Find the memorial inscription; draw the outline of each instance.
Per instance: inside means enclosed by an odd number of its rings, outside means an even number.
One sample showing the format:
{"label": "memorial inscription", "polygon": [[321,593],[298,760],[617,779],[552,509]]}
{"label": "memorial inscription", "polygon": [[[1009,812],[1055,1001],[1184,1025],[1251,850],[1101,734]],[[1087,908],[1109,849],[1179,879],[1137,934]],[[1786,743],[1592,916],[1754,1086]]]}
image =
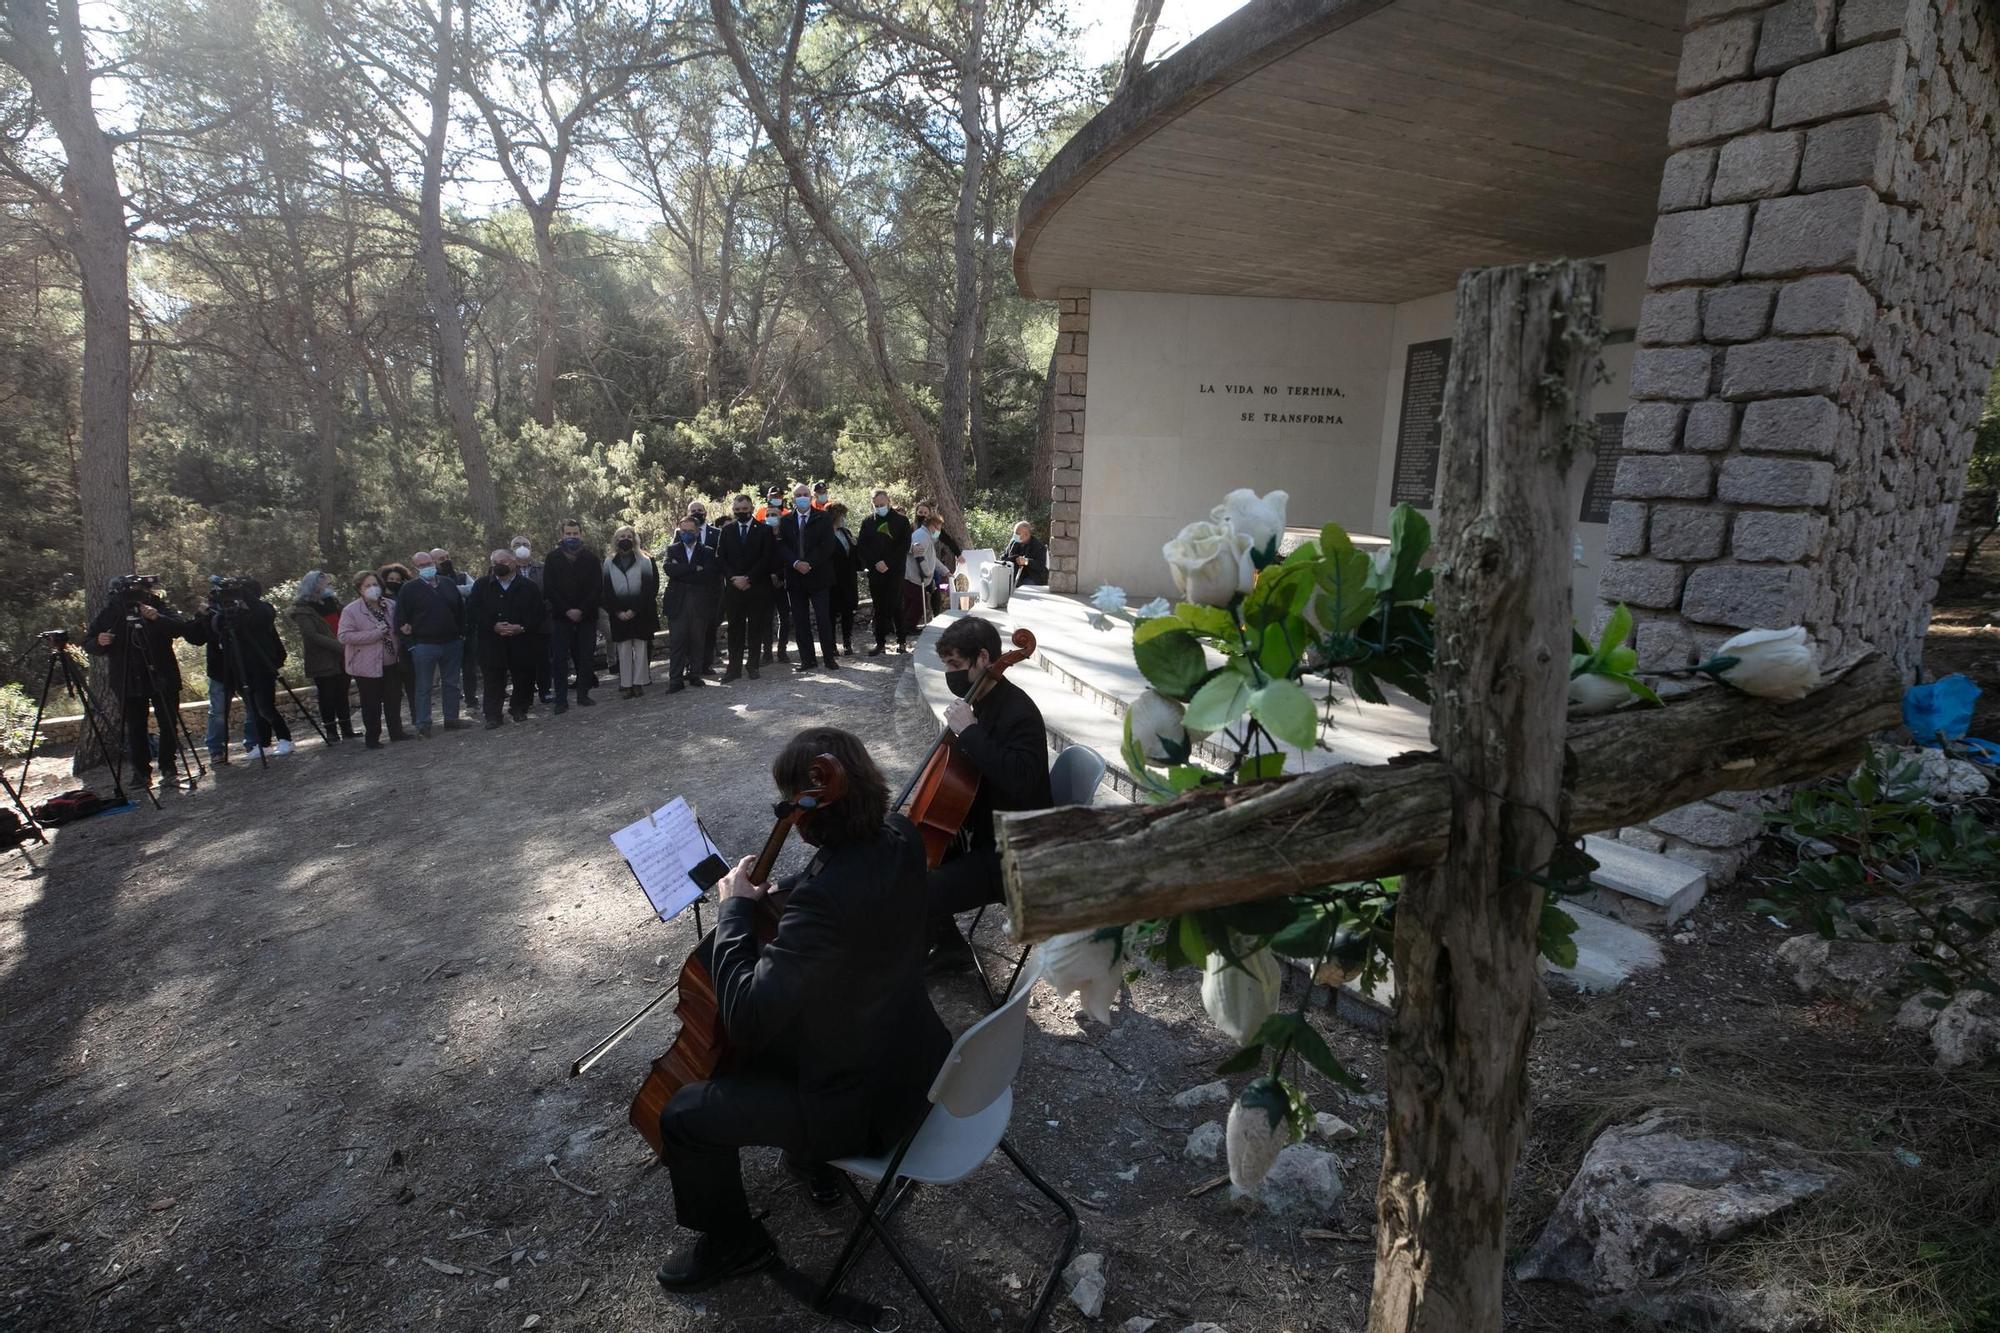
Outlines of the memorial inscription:
{"label": "memorial inscription", "polygon": [[1626,414],[1622,412],[1600,413],[1595,416],[1595,445],[1593,470],[1584,491],[1579,516],[1580,522],[1605,523],[1609,522],[1609,509],[1614,497],[1613,486],[1619,462],[1624,453],[1622,443]]}
{"label": "memorial inscription", "polygon": [[[1336,385],[1255,384],[1197,381],[1197,395],[1225,397],[1267,399],[1320,399],[1345,400],[1348,396],[1344,388]],[[1346,425],[1343,413],[1323,408],[1317,411],[1237,410],[1235,420],[1241,423],[1263,424]]]}
{"label": "memorial inscription", "polygon": [[1418,508],[1431,508],[1434,503],[1441,445],[1441,419],[1446,378],[1449,369],[1452,340],[1447,338],[1410,345],[1408,349],[1397,432],[1390,504],[1408,503]]}

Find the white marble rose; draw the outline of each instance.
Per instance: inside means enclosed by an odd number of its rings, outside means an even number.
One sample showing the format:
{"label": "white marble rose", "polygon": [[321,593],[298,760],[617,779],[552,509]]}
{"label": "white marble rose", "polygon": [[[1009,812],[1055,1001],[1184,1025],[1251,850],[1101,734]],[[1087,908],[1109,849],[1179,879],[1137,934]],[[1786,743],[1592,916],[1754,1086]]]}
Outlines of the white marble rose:
{"label": "white marble rose", "polygon": [[1098,610],[1108,615],[1121,613],[1124,609],[1126,604],[1126,594],[1124,589],[1117,585],[1100,585],[1092,595],[1092,604]]}
{"label": "white marble rose", "polygon": [[1252,557],[1253,543],[1249,537],[1212,521],[1196,521],[1183,528],[1176,538],[1163,546],[1163,555],[1169,566],[1179,595],[1188,602],[1211,606],[1227,606],[1237,594],[1246,593],[1255,585],[1256,572]]}
{"label": "white marble rose", "polygon": [[1184,725],[1185,709],[1183,705],[1148,688],[1130,705],[1129,716],[1133,735],[1149,761],[1162,764],[1175,762],[1165,749],[1168,743],[1181,748],[1182,754],[1193,739],[1200,739],[1206,732],[1191,738]]}
{"label": "white marble rose", "polygon": [[1100,1023],[1110,1023],[1111,1007],[1123,983],[1121,952],[1117,935],[1092,929],[1055,935],[1040,945],[1037,954],[1040,978],[1061,994],[1077,993],[1083,1009]]}
{"label": "white marble rose", "polygon": [[1249,1043],[1275,1008],[1283,981],[1279,961],[1267,947],[1241,956],[1233,965],[1220,954],[1211,952],[1206,959],[1200,995],[1206,1013],[1215,1026],[1241,1045]]}
{"label": "white marble rose", "polygon": [[1803,627],[1795,626],[1781,630],[1751,630],[1733,637],[1720,645],[1710,662],[1717,664],[1711,674],[1747,694],[1780,700],[1798,700],[1819,686],[1821,677],[1814,650]]}
{"label": "white marble rose", "polygon": [[1276,1081],[1266,1076],[1253,1081],[1231,1107],[1225,1128],[1225,1145],[1230,1183],[1244,1194],[1254,1194],[1269,1173],[1283,1149],[1291,1142],[1290,1126],[1285,1113],[1286,1097]]}
{"label": "white marble rose", "polygon": [[1634,697],[1624,684],[1598,673],[1587,672],[1573,677],[1569,682],[1568,695],[1569,706],[1572,711],[1588,715],[1605,713],[1615,709]]}
{"label": "white marble rose", "polygon": [[1261,551],[1285,532],[1288,492],[1275,490],[1260,498],[1250,488],[1240,488],[1225,495],[1222,502],[1211,511],[1211,516],[1216,524],[1250,539],[1253,550]]}

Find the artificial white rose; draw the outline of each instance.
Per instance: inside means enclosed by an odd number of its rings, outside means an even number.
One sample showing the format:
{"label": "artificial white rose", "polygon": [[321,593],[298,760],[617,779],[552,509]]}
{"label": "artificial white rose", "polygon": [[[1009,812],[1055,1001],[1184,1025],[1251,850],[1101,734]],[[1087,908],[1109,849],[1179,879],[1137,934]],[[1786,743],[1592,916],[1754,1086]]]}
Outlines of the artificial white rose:
{"label": "artificial white rose", "polygon": [[1225,495],[1223,502],[1210,512],[1215,523],[1250,539],[1253,549],[1261,551],[1271,542],[1283,534],[1286,524],[1287,491],[1275,490],[1260,499],[1252,489],[1240,488]]}
{"label": "artificial white rose", "polygon": [[1183,754],[1191,739],[1184,725],[1185,709],[1183,705],[1147,688],[1130,706],[1129,715],[1133,736],[1149,761],[1162,764],[1176,762],[1166,752],[1166,744],[1170,743],[1182,748]]}
{"label": "artificial white rose", "polygon": [[1123,983],[1118,936],[1093,929],[1056,935],[1041,944],[1037,954],[1040,977],[1061,994],[1077,993],[1084,1010],[1101,1023],[1110,1023],[1111,1007]]}
{"label": "artificial white rose", "polygon": [[1585,673],[1571,678],[1568,690],[1568,702],[1571,711],[1589,715],[1605,713],[1614,710],[1634,697],[1624,684],[1597,673]]}
{"label": "artificial white rose", "polygon": [[1162,548],[1181,598],[1192,603],[1211,606],[1227,606],[1237,594],[1246,593],[1254,586],[1256,575],[1250,538],[1211,521],[1198,521],[1185,526],[1175,539]]}
{"label": "artificial white rose", "polygon": [[1173,613],[1173,605],[1164,597],[1156,597],[1134,611],[1136,620],[1141,620],[1165,617]]}
{"label": "artificial white rose", "polygon": [[1246,1194],[1254,1194],[1272,1168],[1281,1152],[1291,1141],[1290,1127],[1282,1109],[1282,1091],[1273,1096],[1262,1086],[1273,1081],[1265,1078],[1255,1081],[1231,1107],[1225,1128],[1225,1148],[1231,1185]]}
{"label": "artificial white rose", "polygon": [[1214,1025],[1241,1045],[1249,1043],[1275,1008],[1283,981],[1279,961],[1267,947],[1241,956],[1233,965],[1217,952],[1207,955],[1200,992],[1204,1009]]}
{"label": "artificial white rose", "polygon": [[1720,679],[1748,694],[1780,700],[1798,700],[1816,688],[1821,679],[1815,653],[1804,627],[1796,626],[1781,630],[1751,630],[1728,639],[1716,651],[1714,660],[1733,658],[1737,661],[1714,672]]}
{"label": "artificial white rose", "polygon": [[1099,586],[1092,596],[1092,603],[1098,610],[1108,614],[1116,614],[1123,611],[1126,603],[1126,593],[1122,587],[1107,584]]}

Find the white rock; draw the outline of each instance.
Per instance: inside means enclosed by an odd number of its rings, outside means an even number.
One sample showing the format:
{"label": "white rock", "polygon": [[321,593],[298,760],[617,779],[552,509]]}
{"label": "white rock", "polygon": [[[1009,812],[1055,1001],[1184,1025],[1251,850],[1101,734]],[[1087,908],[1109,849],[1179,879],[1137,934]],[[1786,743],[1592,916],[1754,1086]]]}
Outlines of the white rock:
{"label": "white rock", "polygon": [[2000,1005],[1983,992],[1967,990],[1959,993],[1938,1012],[1930,1033],[1938,1067],[1948,1069],[1975,1064],[2000,1053]]}
{"label": "white rock", "polygon": [[1232,1100],[1227,1084],[1220,1080],[1192,1087],[1174,1095],[1170,1100],[1173,1106],[1180,1109],[1187,1109],[1210,1103],[1227,1103]]}
{"label": "white rock", "polygon": [[1317,1112],[1314,1117],[1314,1133],[1323,1138],[1333,1142],[1345,1142],[1357,1138],[1359,1132],[1355,1127],[1338,1117],[1326,1112]]}
{"label": "white rock", "polygon": [[1121,1328],[1121,1333],[1148,1333],[1157,1323],[1157,1319],[1140,1316],[1132,1316],[1125,1321]]}
{"label": "white rock", "polygon": [[1064,1270],[1063,1280],[1070,1288],[1069,1298],[1086,1318],[1095,1319],[1101,1314],[1105,1294],[1104,1261],[1102,1254],[1093,1252],[1077,1255]]}
{"label": "white rock", "polygon": [[1186,1325],[1179,1333],[1228,1333],[1222,1326],[1206,1321]]}
{"label": "white rock", "polygon": [[[1335,1210],[1344,1192],[1337,1160],[1328,1151],[1294,1143],[1282,1150],[1256,1192],[1256,1201],[1273,1213],[1306,1212],[1323,1215]],[[1241,1198],[1241,1194],[1232,1187],[1232,1197]]]}
{"label": "white rock", "polygon": [[1191,1161],[1215,1162],[1219,1157],[1224,1143],[1224,1126],[1218,1121],[1209,1121],[1197,1127],[1190,1133],[1184,1148],[1184,1156]]}

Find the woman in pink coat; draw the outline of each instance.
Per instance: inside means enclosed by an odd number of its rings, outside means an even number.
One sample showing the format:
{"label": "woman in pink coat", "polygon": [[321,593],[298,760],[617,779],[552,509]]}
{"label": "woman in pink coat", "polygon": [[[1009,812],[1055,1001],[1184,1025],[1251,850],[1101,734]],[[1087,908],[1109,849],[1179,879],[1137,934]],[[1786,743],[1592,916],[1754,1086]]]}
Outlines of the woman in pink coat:
{"label": "woman in pink coat", "polygon": [[[344,648],[346,670],[358,689],[363,717],[366,749],[381,749],[380,735],[387,689],[394,685],[398,651],[393,627],[394,599],[384,596],[381,580],[371,570],[355,575],[354,584],[360,595],[346,605],[339,617],[337,635]],[[400,708],[391,701],[387,715],[390,741],[404,740]]]}

